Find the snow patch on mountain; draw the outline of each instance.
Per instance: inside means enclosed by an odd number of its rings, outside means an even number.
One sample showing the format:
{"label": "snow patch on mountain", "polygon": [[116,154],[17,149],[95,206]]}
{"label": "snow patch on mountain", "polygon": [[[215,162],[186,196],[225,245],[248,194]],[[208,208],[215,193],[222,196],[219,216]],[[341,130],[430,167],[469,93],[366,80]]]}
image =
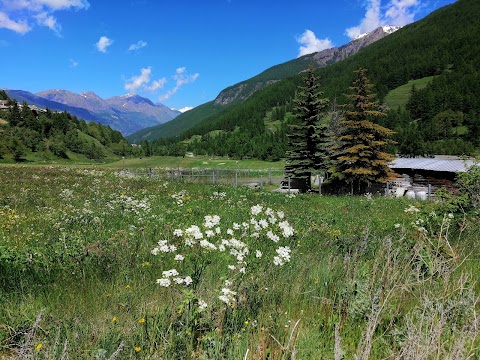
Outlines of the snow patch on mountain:
{"label": "snow patch on mountain", "polygon": [[[390,34],[400,29],[401,27],[402,26],[384,25],[386,26],[382,26],[383,31],[388,34]],[[356,40],[360,39],[370,34],[372,32],[367,32],[360,35],[356,38],[354,39]]]}

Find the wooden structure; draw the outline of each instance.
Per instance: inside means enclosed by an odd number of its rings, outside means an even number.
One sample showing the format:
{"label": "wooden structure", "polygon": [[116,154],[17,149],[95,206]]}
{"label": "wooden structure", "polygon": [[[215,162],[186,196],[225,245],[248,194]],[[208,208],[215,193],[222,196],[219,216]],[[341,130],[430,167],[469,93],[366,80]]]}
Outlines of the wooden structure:
{"label": "wooden structure", "polygon": [[450,156],[439,156],[432,158],[397,158],[389,165],[400,177],[389,184],[388,192],[397,196],[404,196],[410,191],[409,196],[416,195],[421,192],[425,192],[428,198],[433,196],[436,190],[443,187],[451,191],[455,191],[454,181],[457,173],[467,171],[470,166],[474,165],[475,161],[468,159],[466,160]]}

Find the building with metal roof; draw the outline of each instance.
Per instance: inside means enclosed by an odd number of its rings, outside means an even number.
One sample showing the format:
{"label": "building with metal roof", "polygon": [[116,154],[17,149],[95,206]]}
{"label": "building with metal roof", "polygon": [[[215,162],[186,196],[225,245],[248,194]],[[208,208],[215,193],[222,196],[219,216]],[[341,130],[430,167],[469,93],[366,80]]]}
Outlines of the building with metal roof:
{"label": "building with metal roof", "polygon": [[445,172],[452,173],[463,172],[467,171],[469,167],[475,164],[475,161],[471,160],[465,160],[457,158],[439,158],[397,158],[389,165],[394,170],[406,169],[413,170],[418,170],[440,172]]}
{"label": "building with metal roof", "polygon": [[409,192],[416,195],[420,192],[426,192],[429,198],[440,188],[445,188],[451,191],[455,191],[455,180],[457,173],[466,171],[473,165],[479,162],[471,159],[461,159],[457,157],[449,156],[437,156],[433,158],[397,158],[389,164],[390,168],[398,174],[398,178],[389,184],[390,192],[402,195]]}

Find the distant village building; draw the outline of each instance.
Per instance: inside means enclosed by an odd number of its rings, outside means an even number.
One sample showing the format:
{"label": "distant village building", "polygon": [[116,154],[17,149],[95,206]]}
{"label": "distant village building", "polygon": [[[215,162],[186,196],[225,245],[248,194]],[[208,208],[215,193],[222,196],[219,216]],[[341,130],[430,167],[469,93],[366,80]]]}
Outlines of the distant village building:
{"label": "distant village building", "polygon": [[9,109],[8,102],[7,100],[0,100],[0,110],[2,110]]}

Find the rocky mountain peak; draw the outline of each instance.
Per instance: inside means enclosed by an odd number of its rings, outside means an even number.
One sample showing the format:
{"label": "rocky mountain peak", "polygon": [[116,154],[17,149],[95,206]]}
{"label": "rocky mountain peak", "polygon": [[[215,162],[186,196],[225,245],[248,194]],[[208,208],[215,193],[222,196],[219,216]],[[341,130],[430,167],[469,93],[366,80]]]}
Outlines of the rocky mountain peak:
{"label": "rocky mountain peak", "polygon": [[[292,66],[293,62],[304,63],[301,67],[300,72],[305,70],[309,64],[314,63],[319,67],[323,67],[345,59],[353,55],[361,49],[386,36],[399,29],[401,27],[391,26],[384,26],[362,35],[356,39],[340,47],[335,47],[318,52],[306,55],[292,61],[282,64],[276,66],[277,69],[285,65],[285,68],[289,66],[298,70],[300,66]],[[285,71],[283,77],[266,75],[267,71],[259,75],[258,81],[254,78],[248,80],[237,84],[226,89],[221,92],[214,101],[216,105],[227,105],[234,101],[244,101],[254,93],[279,80],[285,77],[294,75],[299,72],[289,72]],[[281,72],[277,70],[277,74]]]}

